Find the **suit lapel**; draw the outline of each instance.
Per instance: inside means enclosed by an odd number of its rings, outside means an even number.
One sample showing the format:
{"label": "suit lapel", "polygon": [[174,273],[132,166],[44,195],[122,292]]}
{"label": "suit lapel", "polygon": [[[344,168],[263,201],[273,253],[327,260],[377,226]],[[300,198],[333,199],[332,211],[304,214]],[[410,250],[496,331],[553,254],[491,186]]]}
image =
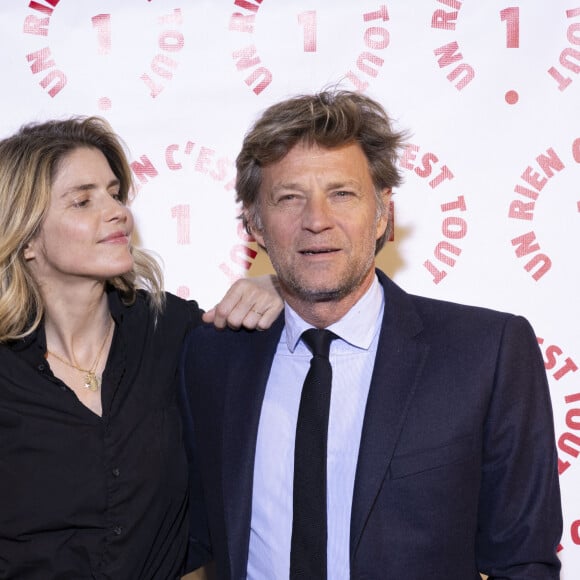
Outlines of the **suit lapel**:
{"label": "suit lapel", "polygon": [[247,561],[250,528],[254,462],[258,427],[264,394],[272,362],[284,324],[283,312],[268,332],[239,333],[237,339],[231,346],[237,350],[226,373],[225,383],[228,387],[224,409],[223,432],[223,474],[222,474],[225,521],[231,558],[231,578],[245,577]]}
{"label": "suit lapel", "polygon": [[428,352],[428,347],[416,338],[422,328],[422,323],[407,294],[380,272],[377,273],[385,291],[385,309],[366,409],[357,467],[353,497],[350,540],[351,561],[353,561],[364,527],[387,472]]}

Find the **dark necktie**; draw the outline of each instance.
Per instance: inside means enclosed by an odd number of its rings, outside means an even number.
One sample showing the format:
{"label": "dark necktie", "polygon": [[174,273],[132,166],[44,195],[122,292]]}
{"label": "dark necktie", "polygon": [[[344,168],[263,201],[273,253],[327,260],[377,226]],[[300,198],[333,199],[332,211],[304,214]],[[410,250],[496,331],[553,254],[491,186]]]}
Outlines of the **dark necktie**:
{"label": "dark necktie", "polygon": [[290,567],[290,579],[327,579],[327,534],[326,489],[327,440],[332,371],[329,359],[330,342],[337,336],[326,329],[308,329],[302,335],[302,340],[314,354],[302,390],[296,432],[294,464],[293,503],[293,514]]}

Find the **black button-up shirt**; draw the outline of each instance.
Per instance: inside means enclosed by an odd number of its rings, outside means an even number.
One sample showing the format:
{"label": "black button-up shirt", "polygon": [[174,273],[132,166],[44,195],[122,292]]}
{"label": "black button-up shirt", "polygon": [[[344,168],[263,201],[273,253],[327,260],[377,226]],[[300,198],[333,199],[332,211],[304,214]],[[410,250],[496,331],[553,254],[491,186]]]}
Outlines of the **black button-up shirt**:
{"label": "black button-up shirt", "polygon": [[195,302],[186,302],[168,294],[166,308],[156,323],[142,293],[134,305],[124,306],[115,292],[109,292],[109,304],[116,328],[102,383],[102,418],[80,403],[73,391],[53,375],[45,358],[46,344],[43,326],[27,339],[0,347],[0,579],[29,580],[71,579],[166,580],[180,576],[187,540],[187,466],[183,452],[175,375],[185,332],[200,321],[201,312]]}

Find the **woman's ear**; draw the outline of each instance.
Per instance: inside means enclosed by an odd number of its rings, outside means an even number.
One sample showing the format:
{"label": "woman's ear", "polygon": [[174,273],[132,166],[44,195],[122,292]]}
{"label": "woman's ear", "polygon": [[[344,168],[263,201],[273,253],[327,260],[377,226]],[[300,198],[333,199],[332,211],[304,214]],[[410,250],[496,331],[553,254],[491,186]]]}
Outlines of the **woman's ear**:
{"label": "woman's ear", "polygon": [[35,259],[36,255],[33,241],[31,240],[24,246],[23,253],[24,259],[28,261]]}

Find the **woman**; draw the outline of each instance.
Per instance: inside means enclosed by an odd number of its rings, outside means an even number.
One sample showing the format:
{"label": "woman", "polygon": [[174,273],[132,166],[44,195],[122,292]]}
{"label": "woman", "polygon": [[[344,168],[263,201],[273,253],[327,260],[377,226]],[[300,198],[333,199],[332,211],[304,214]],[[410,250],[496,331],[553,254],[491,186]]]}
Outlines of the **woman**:
{"label": "woman", "polygon": [[[0,578],[28,579],[62,578],[167,579],[180,576],[186,541],[187,479],[174,380],[182,339],[189,328],[200,323],[202,313],[195,302],[186,302],[162,291],[161,269],[149,255],[132,246],[133,219],[126,204],[132,183],[131,172],[121,144],[106,122],[97,118],[76,118],[26,126],[0,144]],[[248,282],[231,290],[218,314],[218,324],[228,323],[267,327],[282,308],[275,292],[259,291]]]}

